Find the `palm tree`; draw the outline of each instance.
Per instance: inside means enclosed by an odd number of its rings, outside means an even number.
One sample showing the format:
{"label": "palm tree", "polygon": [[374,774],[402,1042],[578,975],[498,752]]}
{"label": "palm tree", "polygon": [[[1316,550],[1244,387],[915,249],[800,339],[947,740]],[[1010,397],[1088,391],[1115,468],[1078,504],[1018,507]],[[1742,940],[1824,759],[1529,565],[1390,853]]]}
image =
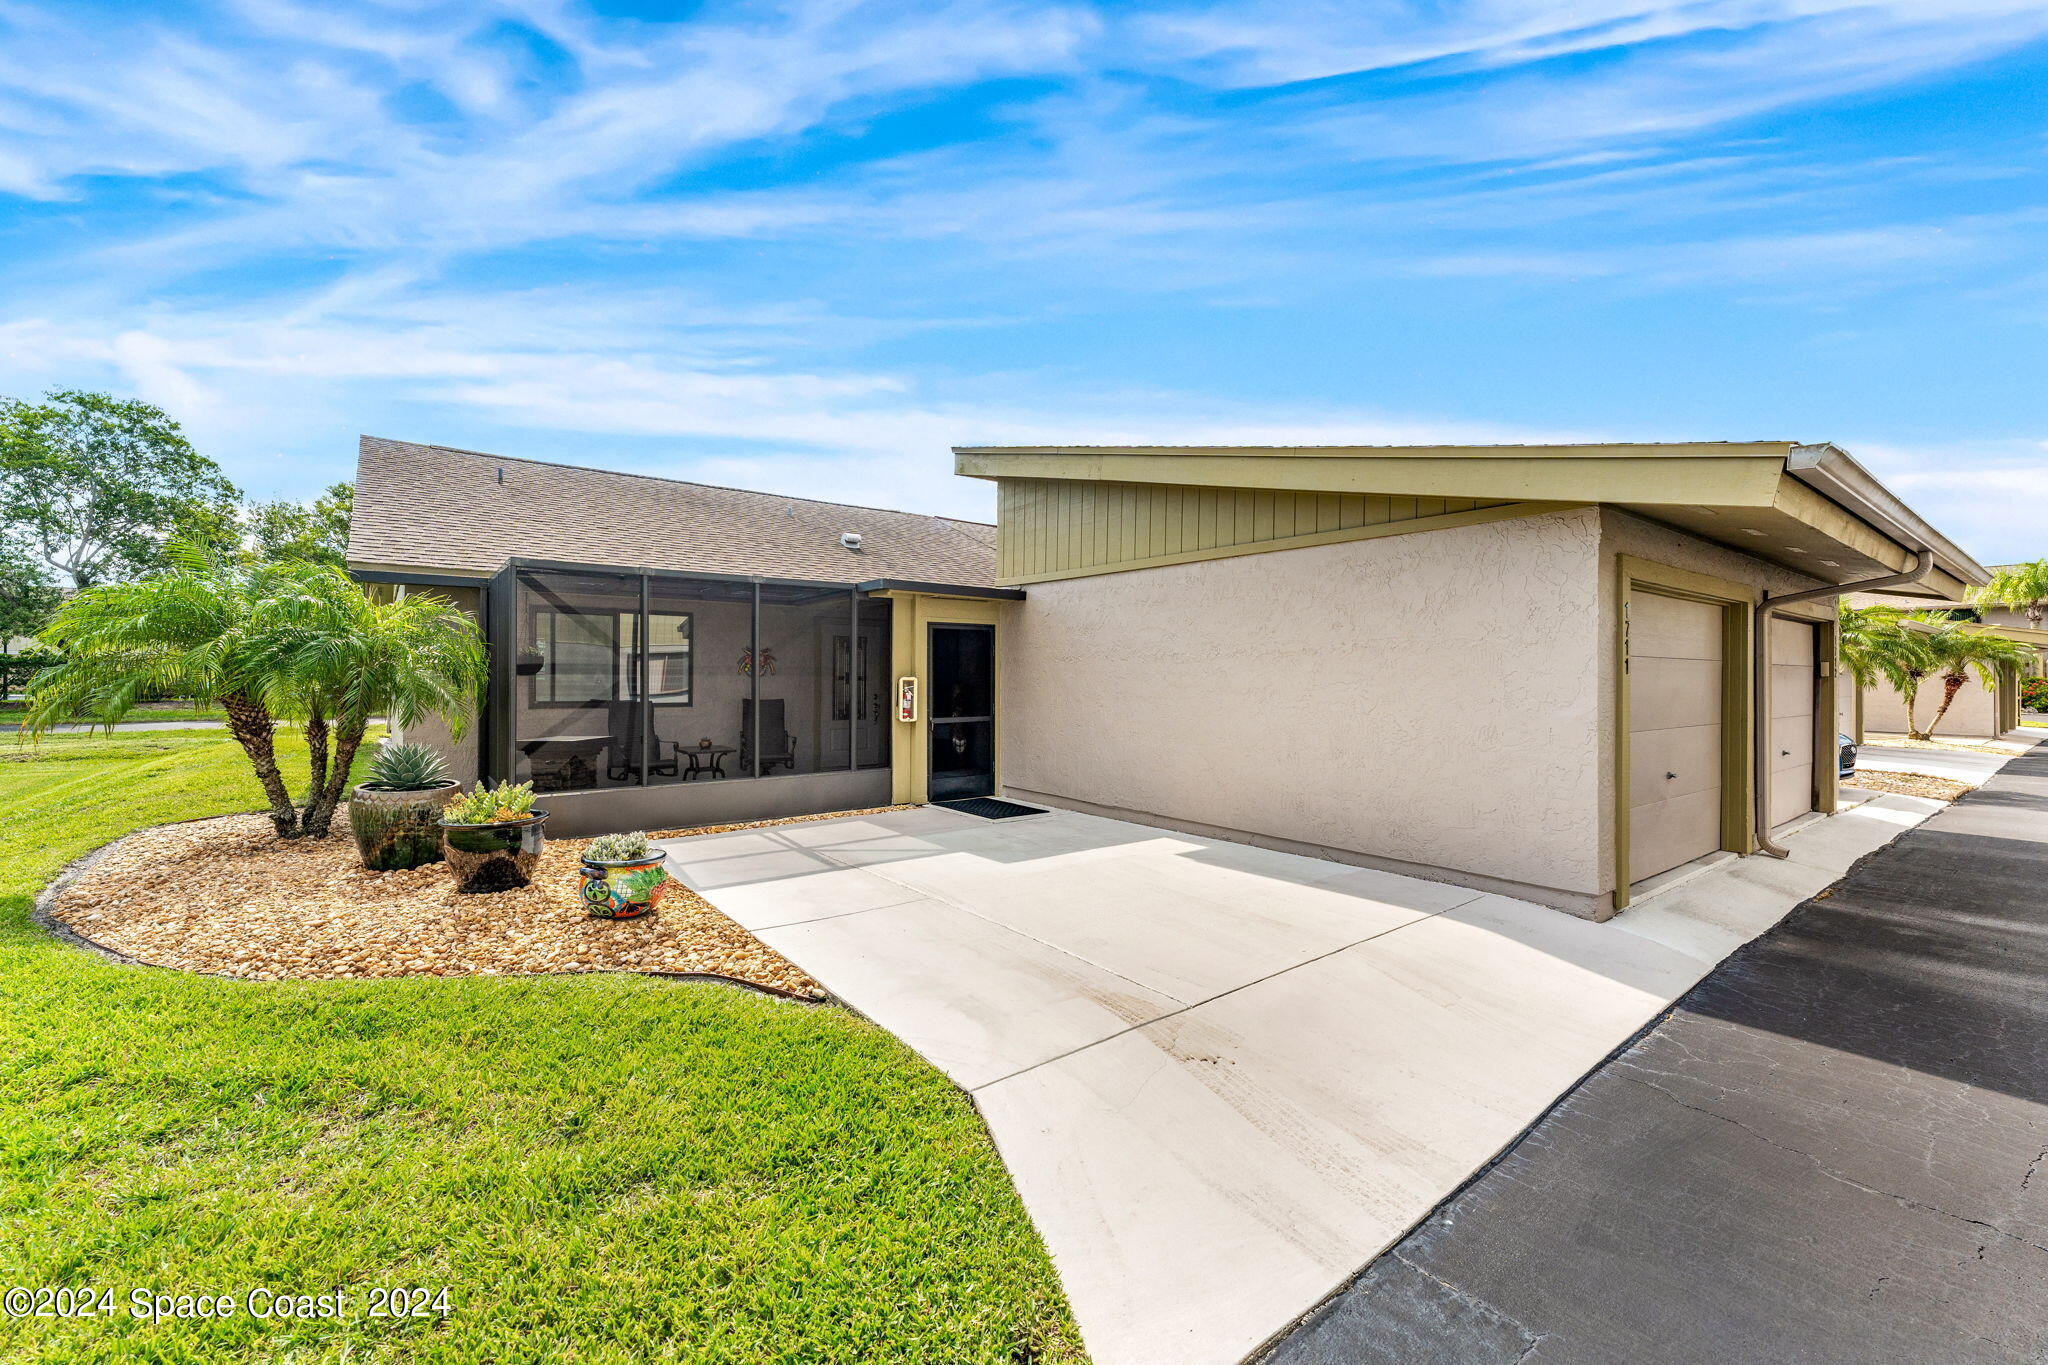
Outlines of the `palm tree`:
{"label": "palm tree", "polygon": [[1995,690],[2003,668],[2023,669],[2036,655],[2034,648],[1973,625],[1923,613],[1915,613],[1908,619],[1924,622],[1933,627],[1922,638],[1921,645],[1932,665],[1929,671],[1940,671],[1944,689],[1940,706],[1924,731],[1912,731],[1912,738],[1928,740],[1973,672],[1987,689]]}
{"label": "palm tree", "polygon": [[1859,607],[1850,605],[1847,599],[1838,599],[1840,626],[1840,660],[1860,689],[1870,687],[1886,675],[1884,665],[1889,657],[1898,652],[1901,639],[1906,633],[1901,623],[1905,616],[1903,608],[1879,605]]}
{"label": "palm tree", "polygon": [[39,637],[63,655],[63,662],[37,676],[30,693],[22,731],[35,736],[76,715],[110,727],[147,695],[165,693],[214,699],[226,713],[229,732],[244,750],[268,799],[270,816],[280,837],[294,837],[301,826],[274,755],[275,706],[288,695],[283,679],[262,650],[257,617],[297,571],[287,566],[227,564],[214,559],[193,546],[181,544],[168,548],[169,570],[144,580],[86,588],[61,606]]}
{"label": "palm tree", "polygon": [[1841,604],[1841,660],[1860,688],[1884,681],[1901,697],[1905,708],[1909,734],[1920,734],[1915,714],[1919,689],[1938,664],[1927,647],[1928,627],[1911,616],[1899,608],[1880,606],[1856,608]]}
{"label": "palm tree", "polygon": [[1974,592],[1970,600],[1979,607],[1995,607],[2024,612],[2031,628],[2041,630],[2044,615],[2048,615],[2048,560],[2036,560],[2002,567],[1995,570],[1989,583]]}
{"label": "palm tree", "polygon": [[473,619],[446,601],[424,593],[377,601],[337,568],[311,565],[293,577],[292,590],[278,595],[261,613],[262,657],[307,727],[310,773],[303,828],[310,837],[324,837],[347,785],[350,768],[369,722],[380,715],[399,727],[415,725],[431,713],[444,716],[458,737],[475,709],[488,672],[487,657]]}

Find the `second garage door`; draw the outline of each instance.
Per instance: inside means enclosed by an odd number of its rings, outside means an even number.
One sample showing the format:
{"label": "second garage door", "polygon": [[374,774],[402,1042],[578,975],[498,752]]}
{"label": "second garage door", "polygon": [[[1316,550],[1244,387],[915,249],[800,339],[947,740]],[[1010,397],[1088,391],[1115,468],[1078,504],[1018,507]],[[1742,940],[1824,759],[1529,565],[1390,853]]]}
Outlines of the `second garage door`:
{"label": "second garage door", "polygon": [[1770,622],[1771,702],[1769,822],[1775,828],[1814,809],[1816,642],[1814,625],[1775,618]]}
{"label": "second garage door", "polygon": [[1629,792],[1629,880],[1635,883],[1722,848],[1724,608],[1711,604],[1638,590],[1631,598],[1628,636],[1630,781]]}

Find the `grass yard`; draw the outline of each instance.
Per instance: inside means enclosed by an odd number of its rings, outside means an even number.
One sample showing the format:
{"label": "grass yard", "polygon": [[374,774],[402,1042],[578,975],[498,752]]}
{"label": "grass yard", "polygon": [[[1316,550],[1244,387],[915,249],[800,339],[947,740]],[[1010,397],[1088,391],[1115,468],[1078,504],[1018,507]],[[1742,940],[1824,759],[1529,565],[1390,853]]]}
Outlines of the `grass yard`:
{"label": "grass yard", "polygon": [[[245,983],[114,965],[53,941],[27,919],[32,895],[68,861],[124,832],[153,823],[256,808],[255,784],[233,743],[209,733],[52,737],[35,751],[0,745],[0,995],[9,1039],[0,1063],[0,1281],[114,1291],[113,1315],[64,1321],[0,1318],[0,1357],[12,1362],[517,1362],[1050,1362],[1082,1359],[1051,1268],[968,1101],[889,1035],[838,1009],[790,1005],[727,987],[624,977]],[[222,1321],[149,1321],[130,1314],[134,1292],[235,1295],[238,1313]],[[344,1297],[336,1320],[253,1319],[245,1296],[251,1289]],[[446,1287],[450,1313],[393,1319],[366,1316],[375,1288]]]}
{"label": "grass yard", "polygon": [[[179,702],[140,703],[123,717],[123,723],[134,724],[169,721],[203,720],[224,721],[225,713],[212,704]],[[19,724],[26,711],[26,702],[19,699],[0,700],[0,724]],[[75,723],[84,723],[85,718],[73,718]]]}

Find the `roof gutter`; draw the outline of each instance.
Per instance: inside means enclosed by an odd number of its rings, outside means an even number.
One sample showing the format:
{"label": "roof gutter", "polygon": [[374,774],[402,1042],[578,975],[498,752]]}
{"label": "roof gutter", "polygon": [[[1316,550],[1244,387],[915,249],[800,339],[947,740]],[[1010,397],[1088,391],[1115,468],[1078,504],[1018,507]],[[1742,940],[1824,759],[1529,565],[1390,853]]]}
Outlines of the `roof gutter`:
{"label": "roof gutter", "polygon": [[1756,605],[1752,631],[1754,712],[1753,716],[1752,773],[1753,817],[1758,851],[1780,859],[1788,858],[1790,852],[1770,839],[1770,720],[1772,713],[1772,686],[1768,623],[1781,607],[1798,602],[1859,592],[1869,592],[1916,582],[1936,565],[1933,551],[1919,548],[1910,567],[1898,573],[1865,581],[1773,596],[1766,593]]}
{"label": "roof gutter", "polygon": [[[1786,472],[1901,545],[1921,548],[1935,558],[1926,568],[1942,567],[1968,586],[1988,583],[1990,572],[1935,529],[1842,449],[1830,443],[1792,446],[1787,458]],[[1863,585],[1850,585],[1842,590],[1864,591]]]}

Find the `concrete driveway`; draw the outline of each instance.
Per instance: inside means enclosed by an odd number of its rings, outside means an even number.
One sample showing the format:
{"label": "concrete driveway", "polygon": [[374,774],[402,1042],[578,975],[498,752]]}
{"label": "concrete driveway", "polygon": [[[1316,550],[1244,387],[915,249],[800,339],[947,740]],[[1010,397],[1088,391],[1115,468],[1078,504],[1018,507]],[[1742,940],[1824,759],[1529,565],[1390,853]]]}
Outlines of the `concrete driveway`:
{"label": "concrete driveway", "polygon": [[1790,836],[1791,863],[1740,861],[1604,924],[1465,888],[1061,811],[991,822],[934,807],[667,841],[674,873],[971,1092],[1053,1256],[1097,1365],[1195,1365],[1242,1360],[1349,1278],[1511,1142],[1561,1094],[1722,959],[1863,856],[1936,809],[1935,803],[1889,796]]}

